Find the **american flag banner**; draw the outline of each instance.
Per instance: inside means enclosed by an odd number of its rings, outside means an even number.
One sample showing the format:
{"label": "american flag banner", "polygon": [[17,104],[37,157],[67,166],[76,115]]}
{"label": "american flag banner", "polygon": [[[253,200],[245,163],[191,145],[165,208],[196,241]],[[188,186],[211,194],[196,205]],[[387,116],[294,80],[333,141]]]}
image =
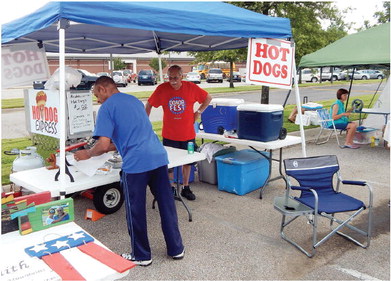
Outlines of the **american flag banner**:
{"label": "american flag banner", "polygon": [[93,242],[95,239],[83,231],[79,231],[74,233],[70,235],[65,236],[39,244],[26,248],[25,251],[27,254],[33,257],[37,257],[41,258],[43,256],[60,252],[60,251],[79,246],[89,242]]}
{"label": "american flag banner", "polygon": [[79,272],[82,268],[72,264],[66,259],[75,250],[93,258],[97,263],[101,263],[117,272],[122,273],[136,266],[133,262],[127,260],[107,249],[95,243],[94,242],[94,238],[83,231],[79,231],[74,233],[52,240],[29,247],[25,248],[25,252],[32,257],[36,257],[40,258],[64,280],[84,280],[89,279],[82,276],[86,275]]}

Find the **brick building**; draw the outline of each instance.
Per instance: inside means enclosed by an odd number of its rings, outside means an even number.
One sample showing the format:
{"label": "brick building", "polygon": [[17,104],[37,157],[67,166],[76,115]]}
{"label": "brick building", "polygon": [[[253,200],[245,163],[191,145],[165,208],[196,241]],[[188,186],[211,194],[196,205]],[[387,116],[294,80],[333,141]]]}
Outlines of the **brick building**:
{"label": "brick building", "polygon": [[[137,73],[141,70],[146,69],[152,69],[149,65],[152,58],[156,58],[159,56],[155,53],[151,52],[151,53],[128,55],[113,55],[111,58],[109,54],[65,54],[65,64],[68,66],[73,68],[84,69],[92,73],[105,72],[111,72],[110,63],[111,59],[118,58],[125,62],[127,69],[131,69],[132,71]],[[184,73],[191,72],[193,65],[194,57],[188,55],[188,54],[184,52],[179,54],[175,53],[171,53],[168,55],[164,54],[160,57],[166,61],[167,66],[163,70],[164,74],[170,66],[176,64],[182,67]],[[59,59],[57,54],[49,54],[48,52],[47,57],[51,75],[59,66]]]}

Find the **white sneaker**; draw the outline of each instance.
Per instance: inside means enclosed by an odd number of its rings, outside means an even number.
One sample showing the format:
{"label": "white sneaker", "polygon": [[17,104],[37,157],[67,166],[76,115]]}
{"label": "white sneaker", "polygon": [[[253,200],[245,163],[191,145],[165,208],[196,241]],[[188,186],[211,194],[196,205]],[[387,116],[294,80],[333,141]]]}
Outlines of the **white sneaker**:
{"label": "white sneaker", "polygon": [[135,264],[141,266],[148,266],[152,264],[152,259],[148,260],[136,260],[131,256],[132,255],[128,253],[125,253],[121,254],[121,256],[122,257],[128,260],[133,262]]}
{"label": "white sneaker", "polygon": [[171,257],[175,260],[178,260],[183,259],[185,254],[185,250],[184,250],[179,254]]}

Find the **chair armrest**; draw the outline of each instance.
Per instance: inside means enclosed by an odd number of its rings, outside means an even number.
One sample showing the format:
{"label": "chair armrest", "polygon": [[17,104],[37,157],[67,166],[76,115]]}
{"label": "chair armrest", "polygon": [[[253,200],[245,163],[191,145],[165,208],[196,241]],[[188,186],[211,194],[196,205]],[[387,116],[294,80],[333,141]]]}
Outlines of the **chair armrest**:
{"label": "chair armrest", "polygon": [[291,186],[291,189],[294,190],[310,190],[311,188],[312,187],[297,186]]}
{"label": "chair armrest", "polygon": [[344,184],[355,185],[365,186],[366,184],[366,182],[364,181],[358,181],[346,180],[342,180],[343,185]]}

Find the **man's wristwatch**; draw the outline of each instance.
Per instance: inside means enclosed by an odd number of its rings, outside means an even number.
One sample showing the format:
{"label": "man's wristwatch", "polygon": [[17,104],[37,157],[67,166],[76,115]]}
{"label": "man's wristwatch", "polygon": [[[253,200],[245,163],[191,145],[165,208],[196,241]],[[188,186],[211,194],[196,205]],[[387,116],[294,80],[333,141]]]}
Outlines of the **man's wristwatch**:
{"label": "man's wristwatch", "polygon": [[197,110],[197,113],[202,114],[202,111],[201,110]]}

